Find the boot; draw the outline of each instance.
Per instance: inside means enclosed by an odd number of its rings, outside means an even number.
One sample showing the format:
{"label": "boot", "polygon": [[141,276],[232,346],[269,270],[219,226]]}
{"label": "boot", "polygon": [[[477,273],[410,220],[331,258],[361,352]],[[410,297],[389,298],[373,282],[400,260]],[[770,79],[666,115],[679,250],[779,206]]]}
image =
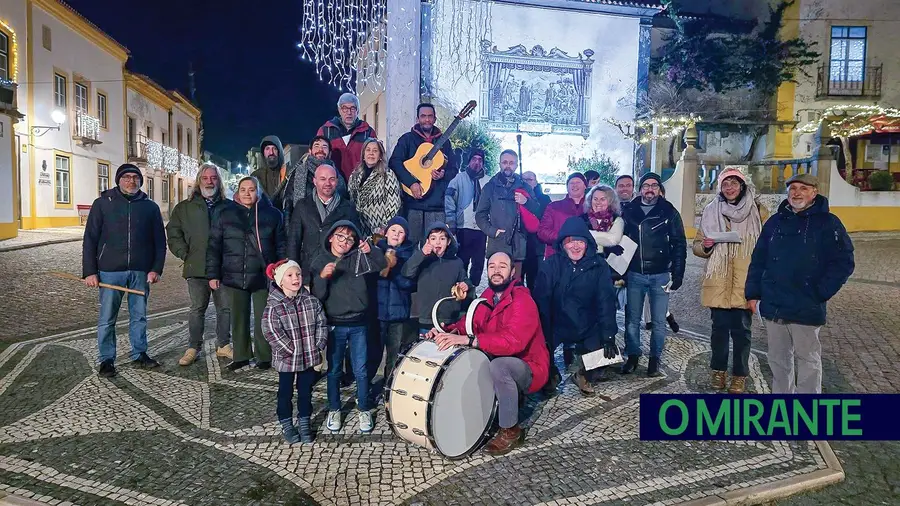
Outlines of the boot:
{"label": "boot", "polygon": [[221,358],[225,358],[233,360],[233,348],[231,344],[225,344],[227,345],[217,348],[216,352],[216,356]]}
{"label": "boot", "polygon": [[179,359],[179,365],[184,366],[192,365],[195,361],[197,356],[197,349],[193,348],[188,348],[181,359]]}
{"label": "boot", "polygon": [[660,377],[664,375],[659,371],[660,361],[658,357],[650,357],[647,372],[647,377]]}
{"label": "boot", "polygon": [[313,437],[311,429],[310,417],[297,417],[297,430],[299,434],[300,442],[305,443],[313,443]]}
{"label": "boot", "polygon": [[285,442],[291,445],[300,442],[300,435],[299,435],[296,427],[294,427],[292,419],[287,419],[283,420],[279,420],[282,428],[282,432]]}
{"label": "boot", "polygon": [[731,384],[728,389],[728,394],[741,394],[745,392],[746,384],[745,386],[746,377],[742,376],[732,376]]}
{"label": "boot", "polygon": [[639,356],[628,356],[626,363],[622,367],[620,373],[623,374],[629,374],[635,371],[638,365]]}
{"label": "boot", "polygon": [[500,430],[491,441],[489,441],[485,448],[485,452],[491,455],[496,456],[505,455],[521,445],[524,439],[525,433],[518,425],[508,428],[501,428]]}
{"label": "boot", "polygon": [[577,385],[583,396],[588,397],[594,396],[595,392],[591,384],[585,376],[584,371],[580,370],[574,375],[573,380],[576,385]]}
{"label": "boot", "polygon": [[715,390],[722,390],[726,388],[727,373],[724,371],[713,370],[711,376],[711,387]]}
{"label": "boot", "polygon": [[543,395],[552,396],[557,393],[557,389],[561,380],[561,376],[557,368],[552,364],[548,381],[542,389]]}
{"label": "boot", "polygon": [[567,368],[573,363],[574,359],[574,349],[564,346],[563,349],[564,366]]}
{"label": "boot", "polygon": [[678,333],[680,329],[679,325],[672,314],[668,313],[666,317],[666,320],[669,326],[673,333]]}

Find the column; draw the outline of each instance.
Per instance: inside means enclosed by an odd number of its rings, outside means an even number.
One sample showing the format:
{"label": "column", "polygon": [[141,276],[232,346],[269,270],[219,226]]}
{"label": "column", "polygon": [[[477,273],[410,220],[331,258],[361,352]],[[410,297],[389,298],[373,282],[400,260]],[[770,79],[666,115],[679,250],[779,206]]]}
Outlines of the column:
{"label": "column", "polygon": [[420,0],[387,0],[387,12],[388,36],[385,91],[386,105],[385,117],[387,130],[384,135],[387,149],[391,150],[401,135],[409,130],[415,120],[415,109],[420,97],[420,49],[421,33]]}

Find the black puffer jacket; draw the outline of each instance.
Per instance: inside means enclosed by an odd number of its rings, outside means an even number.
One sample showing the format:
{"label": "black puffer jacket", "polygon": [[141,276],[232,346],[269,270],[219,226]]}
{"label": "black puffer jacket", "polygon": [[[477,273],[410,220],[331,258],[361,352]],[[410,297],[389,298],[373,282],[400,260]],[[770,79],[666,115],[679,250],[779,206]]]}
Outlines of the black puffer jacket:
{"label": "black puffer jacket", "polygon": [[285,249],[286,240],[281,213],[276,209],[265,194],[261,194],[260,199],[255,206],[249,209],[235,202],[229,202],[217,208],[213,216],[206,261],[208,279],[220,280],[223,285],[233,288],[250,291],[266,289],[268,285],[265,273],[266,265],[285,257]]}
{"label": "black puffer jacket", "polygon": [[642,208],[640,195],[624,208],[623,217],[625,221],[625,234],[637,244],[638,248],[633,257],[629,266],[629,271],[644,274],[652,274],[671,273],[673,284],[680,285],[684,276],[687,246],[684,228],[681,216],[671,203],[661,197],[650,211],[645,214]]}
{"label": "black puffer jacket", "polygon": [[140,191],[130,200],[126,199],[118,188],[118,186],[105,191],[93,202],[84,232],[83,249],[83,277],[97,274],[101,271],[116,272],[131,270],[162,274],[165,261],[166,240],[162,217],[158,205],[148,198],[144,192]]}
{"label": "black puffer jacket", "polygon": [[[594,351],[601,348],[606,340],[614,337],[617,331],[616,314],[616,298],[609,268],[604,258],[597,253],[597,245],[590,233],[585,220],[580,217],[570,217],[564,222],[555,245],[556,253],[541,262],[534,292],[545,337],[549,341],[555,343],[580,343],[582,352]],[[569,259],[561,244],[568,237],[582,238],[587,244],[585,256],[576,263]]]}

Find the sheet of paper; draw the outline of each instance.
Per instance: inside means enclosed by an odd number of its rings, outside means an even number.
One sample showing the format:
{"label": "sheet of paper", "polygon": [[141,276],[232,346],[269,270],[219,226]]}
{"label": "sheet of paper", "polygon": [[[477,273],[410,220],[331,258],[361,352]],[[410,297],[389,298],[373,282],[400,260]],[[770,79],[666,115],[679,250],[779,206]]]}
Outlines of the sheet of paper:
{"label": "sheet of paper", "polygon": [[741,238],[738,232],[734,231],[730,231],[726,232],[711,232],[705,235],[706,237],[711,239],[716,243],[742,243]]}
{"label": "sheet of paper", "polygon": [[423,341],[420,345],[415,348],[415,355],[422,360],[429,360],[440,363],[444,361],[449,355],[455,351],[452,347],[443,351],[438,350],[437,344],[432,341]]}
{"label": "sheet of paper", "polygon": [[601,367],[622,363],[625,362],[620,351],[618,351],[616,356],[611,359],[605,358],[603,349],[599,350],[582,355],[582,359],[586,370],[592,370]]}
{"label": "sheet of paper", "polygon": [[624,275],[627,270],[637,248],[637,244],[627,236],[623,236],[619,246],[623,248],[623,253],[619,255],[610,254],[607,259],[608,265],[620,275]]}

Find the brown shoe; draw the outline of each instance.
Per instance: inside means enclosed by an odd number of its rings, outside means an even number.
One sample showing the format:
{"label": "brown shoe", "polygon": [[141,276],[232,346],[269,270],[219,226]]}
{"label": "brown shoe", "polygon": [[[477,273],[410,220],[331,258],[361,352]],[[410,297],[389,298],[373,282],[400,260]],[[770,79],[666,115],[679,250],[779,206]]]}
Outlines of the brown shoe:
{"label": "brown shoe", "polygon": [[492,440],[488,442],[485,448],[485,452],[491,455],[496,456],[505,455],[521,445],[524,440],[525,432],[517,425],[510,428],[501,428]]}
{"label": "brown shoe", "polygon": [[590,397],[595,395],[594,388],[584,375],[583,371],[578,371],[573,377],[574,382],[578,387],[581,392],[583,396]]}
{"label": "brown shoe", "polygon": [[196,349],[192,348],[188,348],[183,355],[179,361],[179,365],[184,366],[192,365],[195,361],[198,353]]}
{"label": "brown shoe", "polygon": [[728,389],[728,394],[741,394],[745,392],[745,387],[746,377],[738,376],[732,376],[731,384]]}
{"label": "brown shoe", "polygon": [[711,387],[715,390],[722,390],[726,388],[727,373],[724,371],[713,370],[711,377]]}
{"label": "brown shoe", "polygon": [[233,360],[233,349],[231,343],[224,346],[217,348],[216,353],[217,357],[225,358]]}

